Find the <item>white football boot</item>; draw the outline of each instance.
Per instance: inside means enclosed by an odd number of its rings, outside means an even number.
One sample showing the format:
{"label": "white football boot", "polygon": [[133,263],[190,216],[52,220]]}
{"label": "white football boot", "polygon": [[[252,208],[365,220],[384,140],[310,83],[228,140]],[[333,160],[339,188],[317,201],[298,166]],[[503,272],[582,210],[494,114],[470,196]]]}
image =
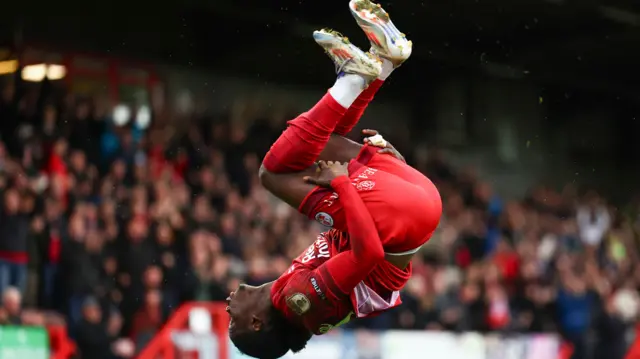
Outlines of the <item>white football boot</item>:
{"label": "white football boot", "polygon": [[405,35],[397,29],[391,20],[388,13],[378,4],[374,3],[369,0],[350,0],[349,5],[352,14],[361,28],[365,33],[371,44],[371,48],[370,52],[382,58],[389,60],[396,68],[408,59],[412,51],[412,42],[406,39]]}
{"label": "white football boot", "polygon": [[348,38],[335,31],[327,29],[324,29],[313,32],[313,36],[316,42],[321,46],[336,65],[336,74],[357,74],[362,76],[369,81],[373,80],[380,75],[382,62],[379,58],[369,53],[364,52],[356,46],[351,43]]}

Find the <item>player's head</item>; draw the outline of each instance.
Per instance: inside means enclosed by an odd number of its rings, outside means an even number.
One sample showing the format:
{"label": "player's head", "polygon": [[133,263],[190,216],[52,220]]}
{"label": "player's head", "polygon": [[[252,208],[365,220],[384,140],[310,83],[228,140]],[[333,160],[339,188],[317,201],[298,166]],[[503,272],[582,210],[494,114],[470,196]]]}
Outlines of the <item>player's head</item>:
{"label": "player's head", "polygon": [[268,283],[258,287],[240,285],[236,291],[231,293],[228,299],[228,306],[227,310],[230,316],[229,336],[236,347],[244,354],[255,358],[266,359],[275,359],[284,356],[289,350],[297,352],[303,349],[312,335],[306,329],[291,324],[273,305],[271,299],[271,291],[272,283]]}

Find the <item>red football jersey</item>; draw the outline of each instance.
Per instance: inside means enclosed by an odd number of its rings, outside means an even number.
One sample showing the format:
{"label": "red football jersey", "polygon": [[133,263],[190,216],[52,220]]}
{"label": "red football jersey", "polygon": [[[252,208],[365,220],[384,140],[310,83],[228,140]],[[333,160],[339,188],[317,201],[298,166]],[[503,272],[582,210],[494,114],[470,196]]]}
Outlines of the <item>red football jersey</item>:
{"label": "red football jersey", "polygon": [[[324,334],[333,328],[344,324],[353,318],[373,315],[401,304],[399,292],[411,275],[411,267],[401,270],[386,262],[381,263],[371,272],[367,278],[358,284],[351,293],[344,293],[336,285],[336,281],[322,265],[333,256],[350,248],[348,234],[337,230],[330,230],[319,235],[316,241],[294,261],[291,267],[275,282],[271,292],[273,305],[290,320],[303,326],[316,335]],[[350,271],[349,267],[343,270]]]}

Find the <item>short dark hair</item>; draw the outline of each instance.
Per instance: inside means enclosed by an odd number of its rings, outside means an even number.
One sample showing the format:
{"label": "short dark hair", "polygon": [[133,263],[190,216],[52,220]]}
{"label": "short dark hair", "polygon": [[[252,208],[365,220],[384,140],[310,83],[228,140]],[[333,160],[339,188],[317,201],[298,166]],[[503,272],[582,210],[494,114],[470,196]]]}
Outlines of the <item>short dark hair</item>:
{"label": "short dark hair", "polygon": [[301,351],[313,335],[306,328],[297,326],[289,322],[275,307],[271,306],[268,316],[266,317],[264,326],[258,331],[248,331],[238,335],[234,335],[231,339],[233,343],[243,354],[260,359],[274,359],[281,358],[290,350],[295,353]]}

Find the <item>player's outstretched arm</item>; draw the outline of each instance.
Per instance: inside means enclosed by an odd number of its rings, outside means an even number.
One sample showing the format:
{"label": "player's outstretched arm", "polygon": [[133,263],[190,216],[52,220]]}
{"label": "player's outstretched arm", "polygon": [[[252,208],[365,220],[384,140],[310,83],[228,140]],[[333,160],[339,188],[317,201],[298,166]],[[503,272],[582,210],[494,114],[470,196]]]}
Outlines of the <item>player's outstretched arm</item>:
{"label": "player's outstretched arm", "polygon": [[340,253],[323,264],[322,268],[330,274],[338,288],[345,293],[351,292],[385,257],[383,247],[373,220],[371,216],[348,176],[347,163],[327,162],[320,161],[319,166],[319,171],[316,177],[305,177],[305,181],[312,184],[333,189],[338,195],[344,208],[347,223],[351,249]]}

